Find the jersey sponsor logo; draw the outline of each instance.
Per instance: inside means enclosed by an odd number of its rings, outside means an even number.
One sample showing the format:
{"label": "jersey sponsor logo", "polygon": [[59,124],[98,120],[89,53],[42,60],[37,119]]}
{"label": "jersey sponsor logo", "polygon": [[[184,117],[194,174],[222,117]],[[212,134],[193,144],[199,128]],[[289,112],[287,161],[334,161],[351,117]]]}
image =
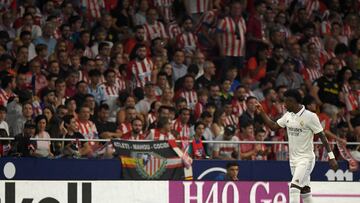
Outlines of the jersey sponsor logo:
{"label": "jersey sponsor logo", "polygon": [[166,159],[155,153],[151,152],[152,153],[136,153],[135,157],[139,157],[140,158],[136,160],[136,169],[137,171],[143,178],[148,179],[157,179],[166,171],[166,167],[167,163]]}
{"label": "jersey sponsor logo", "polygon": [[294,136],[299,136],[300,132],[301,134],[303,130],[299,128],[289,127],[287,128],[289,135]]}
{"label": "jersey sponsor logo", "polygon": [[347,170],[344,172],[343,170],[339,169],[335,172],[334,170],[330,169],[329,169],[325,175],[327,177],[328,181],[353,181],[353,173],[348,170]]}

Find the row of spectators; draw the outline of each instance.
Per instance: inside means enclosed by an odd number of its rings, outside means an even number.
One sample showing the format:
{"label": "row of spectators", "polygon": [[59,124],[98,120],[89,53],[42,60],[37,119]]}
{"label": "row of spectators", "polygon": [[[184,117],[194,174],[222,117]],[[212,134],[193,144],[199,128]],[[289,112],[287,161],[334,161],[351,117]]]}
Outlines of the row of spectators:
{"label": "row of spectators", "polygon": [[[255,104],[259,101],[274,121],[285,113],[283,93],[289,89],[298,89],[302,94],[306,108],[318,113],[328,139],[339,144],[331,146],[343,157],[353,157],[359,160],[360,146],[344,147],[346,143],[360,140],[360,77],[360,40],[359,2],[354,0],[341,1],[337,0],[245,0],[241,1],[215,0],[88,0],[84,1],[34,0],[1,0],[0,9],[1,18],[0,31],[0,129],[3,136],[17,137],[15,142],[2,142],[1,155],[40,156],[111,157],[112,145],[95,142],[61,142],[29,141],[28,137],[43,138],[107,138],[165,140],[170,139],[180,140],[182,148],[195,158],[266,160],[285,160],[289,157],[287,145],[241,144],[203,144],[202,140],[286,141],[285,129],[274,132],[267,128],[256,113]],[[315,152],[318,160],[327,160],[322,146],[317,146]]]}

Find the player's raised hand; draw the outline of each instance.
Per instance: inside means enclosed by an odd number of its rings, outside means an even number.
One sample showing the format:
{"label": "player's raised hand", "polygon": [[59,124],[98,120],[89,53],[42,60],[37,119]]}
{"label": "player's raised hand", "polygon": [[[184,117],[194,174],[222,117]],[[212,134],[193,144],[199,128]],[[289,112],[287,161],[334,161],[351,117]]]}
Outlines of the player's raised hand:
{"label": "player's raised hand", "polygon": [[337,162],[336,159],[329,159],[329,164],[331,169],[335,171],[337,171],[338,167],[339,167]]}
{"label": "player's raised hand", "polygon": [[255,106],[256,108],[256,112],[259,114],[264,112],[264,110],[261,104],[257,101],[256,102]]}

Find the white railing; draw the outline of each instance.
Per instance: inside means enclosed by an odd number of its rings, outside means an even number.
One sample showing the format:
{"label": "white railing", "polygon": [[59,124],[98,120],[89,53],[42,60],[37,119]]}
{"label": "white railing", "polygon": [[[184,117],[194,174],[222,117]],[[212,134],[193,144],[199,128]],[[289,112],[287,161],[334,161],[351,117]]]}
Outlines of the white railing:
{"label": "white railing", "polygon": [[[112,139],[85,139],[65,138],[30,138],[30,140],[35,141],[72,141],[91,142],[109,142],[113,140],[122,140],[118,138]],[[225,144],[288,144],[288,142],[286,141],[212,141],[204,140],[203,143]],[[0,141],[4,140],[12,141],[16,139],[13,137],[0,137]],[[360,145],[360,142],[348,142],[347,145]],[[150,142],[152,140],[133,140],[136,142],[142,142],[146,141]],[[314,142],[314,144],[322,144],[322,142],[317,141],[319,142]],[[329,142],[329,144],[336,144],[336,142]],[[182,142],[179,140],[177,140],[177,142]]]}

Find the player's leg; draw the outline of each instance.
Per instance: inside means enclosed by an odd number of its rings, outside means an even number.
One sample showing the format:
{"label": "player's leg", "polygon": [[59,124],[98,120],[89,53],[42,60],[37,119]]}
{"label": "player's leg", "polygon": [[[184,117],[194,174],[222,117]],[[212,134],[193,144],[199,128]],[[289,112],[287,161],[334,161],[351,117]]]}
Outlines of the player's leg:
{"label": "player's leg", "polygon": [[301,198],[303,201],[303,203],[313,203],[313,201],[311,193],[311,188],[308,186],[306,186],[302,188],[301,193]]}
{"label": "player's leg", "polygon": [[315,164],[315,160],[310,160],[312,161],[309,161],[308,167],[305,173],[305,176],[302,183],[304,185],[306,185],[302,188],[301,193],[301,197],[304,203],[313,203],[313,201],[311,193],[311,189],[309,185],[310,185],[310,176]]}
{"label": "player's leg", "polygon": [[303,179],[305,176],[306,171],[308,167],[307,166],[307,161],[300,161],[302,162],[298,162],[293,166],[291,168],[293,176],[290,187],[289,191],[289,195],[290,203],[300,203],[300,197],[301,191],[304,186],[304,185],[301,184],[305,181]]}
{"label": "player's leg", "polygon": [[289,202],[292,203],[300,203],[300,193],[302,188],[299,186],[295,184],[291,183],[289,191]]}

